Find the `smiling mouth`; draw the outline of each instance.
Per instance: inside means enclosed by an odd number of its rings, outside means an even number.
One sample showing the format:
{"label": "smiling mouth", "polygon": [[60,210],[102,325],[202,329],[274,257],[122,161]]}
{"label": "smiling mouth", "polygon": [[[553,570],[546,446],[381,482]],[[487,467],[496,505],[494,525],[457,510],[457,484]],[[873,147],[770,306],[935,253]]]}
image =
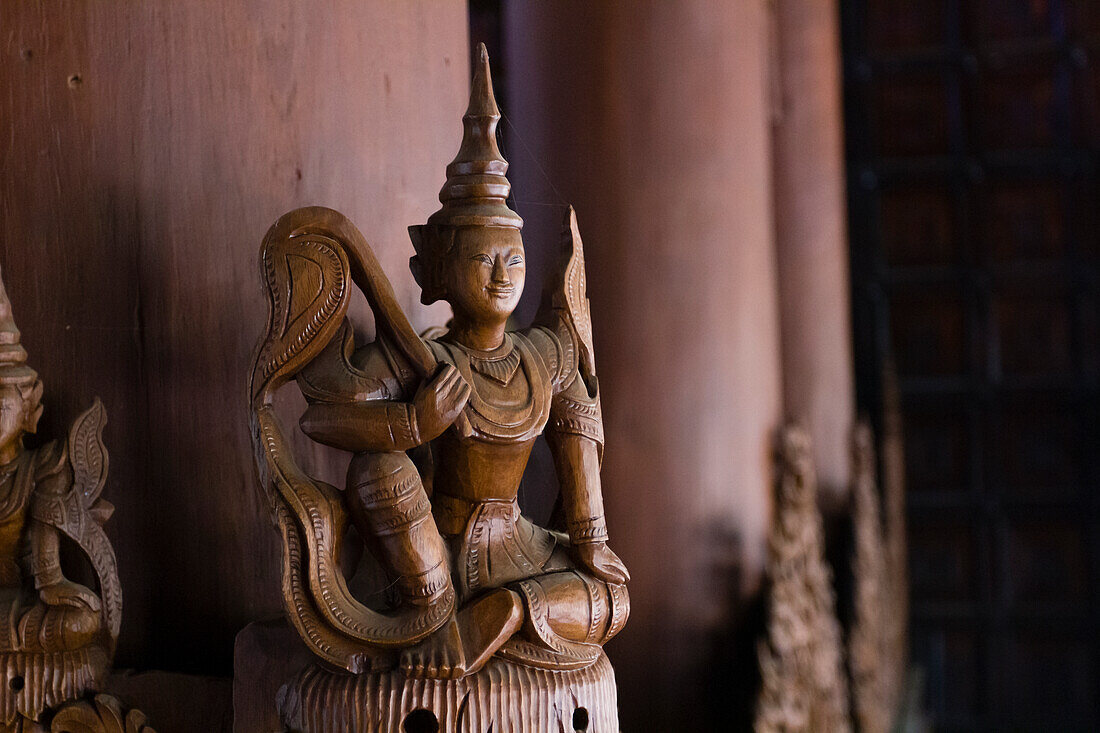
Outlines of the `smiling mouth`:
{"label": "smiling mouth", "polygon": [[507,287],[495,288],[491,287],[486,289],[491,296],[499,298],[505,298],[511,296],[515,291],[514,287]]}

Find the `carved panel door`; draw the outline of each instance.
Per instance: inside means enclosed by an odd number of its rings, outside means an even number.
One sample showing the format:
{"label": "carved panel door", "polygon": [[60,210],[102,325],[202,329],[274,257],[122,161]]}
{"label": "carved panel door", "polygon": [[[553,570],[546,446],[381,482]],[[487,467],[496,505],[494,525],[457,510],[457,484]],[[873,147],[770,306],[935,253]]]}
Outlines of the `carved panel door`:
{"label": "carved panel door", "polygon": [[1098,281],[1100,186],[1100,4],[1083,0],[853,0],[842,2],[855,326],[862,408],[877,413],[882,365],[892,350],[900,373],[908,460],[913,659],[927,672],[926,702],[943,730],[1096,730],[1100,724],[1100,481]]}

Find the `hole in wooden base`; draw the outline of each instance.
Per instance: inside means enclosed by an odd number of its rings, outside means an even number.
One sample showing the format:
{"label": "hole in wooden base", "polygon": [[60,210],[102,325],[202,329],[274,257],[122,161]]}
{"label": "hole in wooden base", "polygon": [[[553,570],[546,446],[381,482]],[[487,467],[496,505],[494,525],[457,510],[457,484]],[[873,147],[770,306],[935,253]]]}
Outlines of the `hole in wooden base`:
{"label": "hole in wooden base", "polygon": [[574,731],[587,731],[589,724],[589,714],[586,708],[582,707],[577,707],[573,713],[572,722]]}
{"label": "hole in wooden base", "polygon": [[25,681],[23,677],[18,675],[13,677],[9,681],[9,685],[12,690],[16,692],[22,691],[25,685]]}
{"label": "hole in wooden base", "polygon": [[422,708],[411,711],[405,718],[402,725],[404,733],[438,733],[439,729],[438,719],[433,712]]}

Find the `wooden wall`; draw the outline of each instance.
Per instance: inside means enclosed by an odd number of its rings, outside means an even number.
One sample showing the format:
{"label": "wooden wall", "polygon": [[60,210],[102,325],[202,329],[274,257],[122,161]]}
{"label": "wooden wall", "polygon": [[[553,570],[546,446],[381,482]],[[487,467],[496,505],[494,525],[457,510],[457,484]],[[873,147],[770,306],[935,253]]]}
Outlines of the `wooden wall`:
{"label": "wooden wall", "polygon": [[353,0],[182,3],[153,0],[139,3],[0,3],[0,126],[0,264],[31,361],[47,385],[42,433],[54,437],[98,393],[108,408],[112,475],[105,494],[118,508],[107,529],[119,556],[126,603],[118,666],[229,674],[234,633],[249,620],[279,613],[276,540],[255,486],[246,420],[245,374],[267,312],[256,269],[259,240],[276,216],[299,205],[324,204],[348,213],[370,239],[417,327],[441,321],[443,311],[421,308],[406,262],[412,252],[405,229],[433,212],[445,165],[457,149],[469,75],[465,2],[458,0],[393,2]]}

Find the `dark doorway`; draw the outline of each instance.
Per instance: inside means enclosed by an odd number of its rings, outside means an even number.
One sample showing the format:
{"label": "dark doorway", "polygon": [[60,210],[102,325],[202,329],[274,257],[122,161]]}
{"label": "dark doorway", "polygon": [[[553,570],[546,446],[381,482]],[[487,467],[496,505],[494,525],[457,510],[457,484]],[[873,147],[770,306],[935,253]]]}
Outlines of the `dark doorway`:
{"label": "dark doorway", "polygon": [[1083,0],[842,0],[854,314],[859,399],[865,412],[878,415],[883,364],[892,352],[898,367],[907,440],[913,659],[926,673],[926,702],[941,730],[1095,730],[1100,728],[1100,520],[1098,373],[1100,369],[1100,310],[1098,304],[1100,113],[1100,3]]}

